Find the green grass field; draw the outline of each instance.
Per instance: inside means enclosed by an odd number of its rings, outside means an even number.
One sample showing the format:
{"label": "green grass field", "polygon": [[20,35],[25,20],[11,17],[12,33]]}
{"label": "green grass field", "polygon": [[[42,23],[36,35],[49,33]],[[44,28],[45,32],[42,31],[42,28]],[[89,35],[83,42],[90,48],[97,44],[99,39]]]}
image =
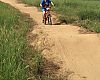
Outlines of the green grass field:
{"label": "green grass field", "polygon": [[[99,33],[100,31],[100,1],[98,0],[52,0],[54,3],[55,4],[54,11],[57,11],[55,12],[62,15],[60,17],[59,15],[59,20],[62,22],[64,22],[68,24],[70,23],[73,24],[73,23],[86,28],[92,31]],[[23,2],[28,4],[30,5],[34,5],[39,7],[39,4],[41,0],[22,0]]]}
{"label": "green grass field", "polygon": [[[26,40],[27,33],[32,24],[31,22],[30,24],[30,19],[24,15],[22,15],[19,11],[7,4],[5,4],[1,2],[0,3],[0,80],[27,80],[28,77],[32,77],[33,75],[37,75],[38,69],[40,67],[39,63],[41,62],[39,61],[42,61],[41,55],[36,52],[32,50],[33,49],[28,46],[27,38]],[[28,63],[27,63],[23,61],[27,59],[27,58],[29,59],[30,58],[33,62],[35,67],[33,67],[34,69],[32,76],[29,75],[29,71],[30,72],[28,68]],[[35,76],[33,77],[35,78]],[[37,79],[33,79],[35,80]],[[32,57],[29,57],[30,56]]]}

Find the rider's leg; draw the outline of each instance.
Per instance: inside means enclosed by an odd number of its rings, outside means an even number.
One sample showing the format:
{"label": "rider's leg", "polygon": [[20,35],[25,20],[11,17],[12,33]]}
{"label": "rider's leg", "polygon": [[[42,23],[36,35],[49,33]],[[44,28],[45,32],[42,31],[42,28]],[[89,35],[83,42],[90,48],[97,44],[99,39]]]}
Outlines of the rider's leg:
{"label": "rider's leg", "polygon": [[44,17],[45,11],[43,11],[43,23],[44,21]]}
{"label": "rider's leg", "polygon": [[45,11],[46,10],[42,9],[43,15],[42,13],[43,20],[43,24],[44,22],[44,17]]}

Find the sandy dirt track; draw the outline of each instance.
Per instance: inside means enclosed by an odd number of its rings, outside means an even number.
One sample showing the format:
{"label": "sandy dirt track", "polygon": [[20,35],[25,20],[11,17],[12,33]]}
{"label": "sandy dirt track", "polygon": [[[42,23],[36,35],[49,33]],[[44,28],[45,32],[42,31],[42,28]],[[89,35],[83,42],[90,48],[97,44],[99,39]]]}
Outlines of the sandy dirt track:
{"label": "sandy dirt track", "polygon": [[[82,34],[79,32],[80,28],[81,27],[76,26],[66,25],[55,25],[49,26],[51,25],[46,25],[46,26],[41,23],[42,17],[42,13],[38,11],[36,7],[25,7],[25,5],[23,4],[18,4],[16,0],[0,0],[6,3],[8,3],[18,9],[22,12],[24,13],[28,13],[31,17],[32,18],[37,22],[38,26],[43,32],[43,33],[47,34],[48,38],[50,38],[50,41],[53,42],[54,45],[53,46],[51,49],[52,54],[56,57],[56,56],[60,58],[59,59],[63,61],[63,68],[70,69],[70,70],[75,72],[77,76],[73,76],[68,80],[100,80],[100,49],[100,38],[99,34]],[[36,32],[38,29],[34,31]],[[50,55],[48,54],[44,53],[47,55]],[[32,31],[33,33],[35,32],[33,31]],[[33,42],[32,44],[34,44]]]}

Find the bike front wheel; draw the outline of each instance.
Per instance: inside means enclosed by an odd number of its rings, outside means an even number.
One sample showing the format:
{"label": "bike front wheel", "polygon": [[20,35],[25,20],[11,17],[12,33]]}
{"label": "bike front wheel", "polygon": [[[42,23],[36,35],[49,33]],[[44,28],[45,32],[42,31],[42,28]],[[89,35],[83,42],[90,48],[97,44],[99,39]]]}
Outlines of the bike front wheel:
{"label": "bike front wheel", "polygon": [[44,24],[46,25],[47,19],[46,17],[44,20]]}
{"label": "bike front wheel", "polygon": [[51,16],[50,14],[48,17],[48,24],[51,25],[52,25],[52,21]]}

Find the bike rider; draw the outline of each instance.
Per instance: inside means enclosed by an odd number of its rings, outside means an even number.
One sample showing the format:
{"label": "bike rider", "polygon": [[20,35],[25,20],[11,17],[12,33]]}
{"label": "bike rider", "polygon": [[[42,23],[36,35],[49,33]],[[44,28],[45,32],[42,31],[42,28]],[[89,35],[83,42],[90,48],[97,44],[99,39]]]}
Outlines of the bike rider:
{"label": "bike rider", "polygon": [[45,10],[47,10],[47,8],[45,8],[45,5],[48,7],[52,5],[53,6],[54,6],[53,2],[50,0],[41,0],[40,6],[42,7],[43,17],[43,21],[44,23],[44,18]]}

